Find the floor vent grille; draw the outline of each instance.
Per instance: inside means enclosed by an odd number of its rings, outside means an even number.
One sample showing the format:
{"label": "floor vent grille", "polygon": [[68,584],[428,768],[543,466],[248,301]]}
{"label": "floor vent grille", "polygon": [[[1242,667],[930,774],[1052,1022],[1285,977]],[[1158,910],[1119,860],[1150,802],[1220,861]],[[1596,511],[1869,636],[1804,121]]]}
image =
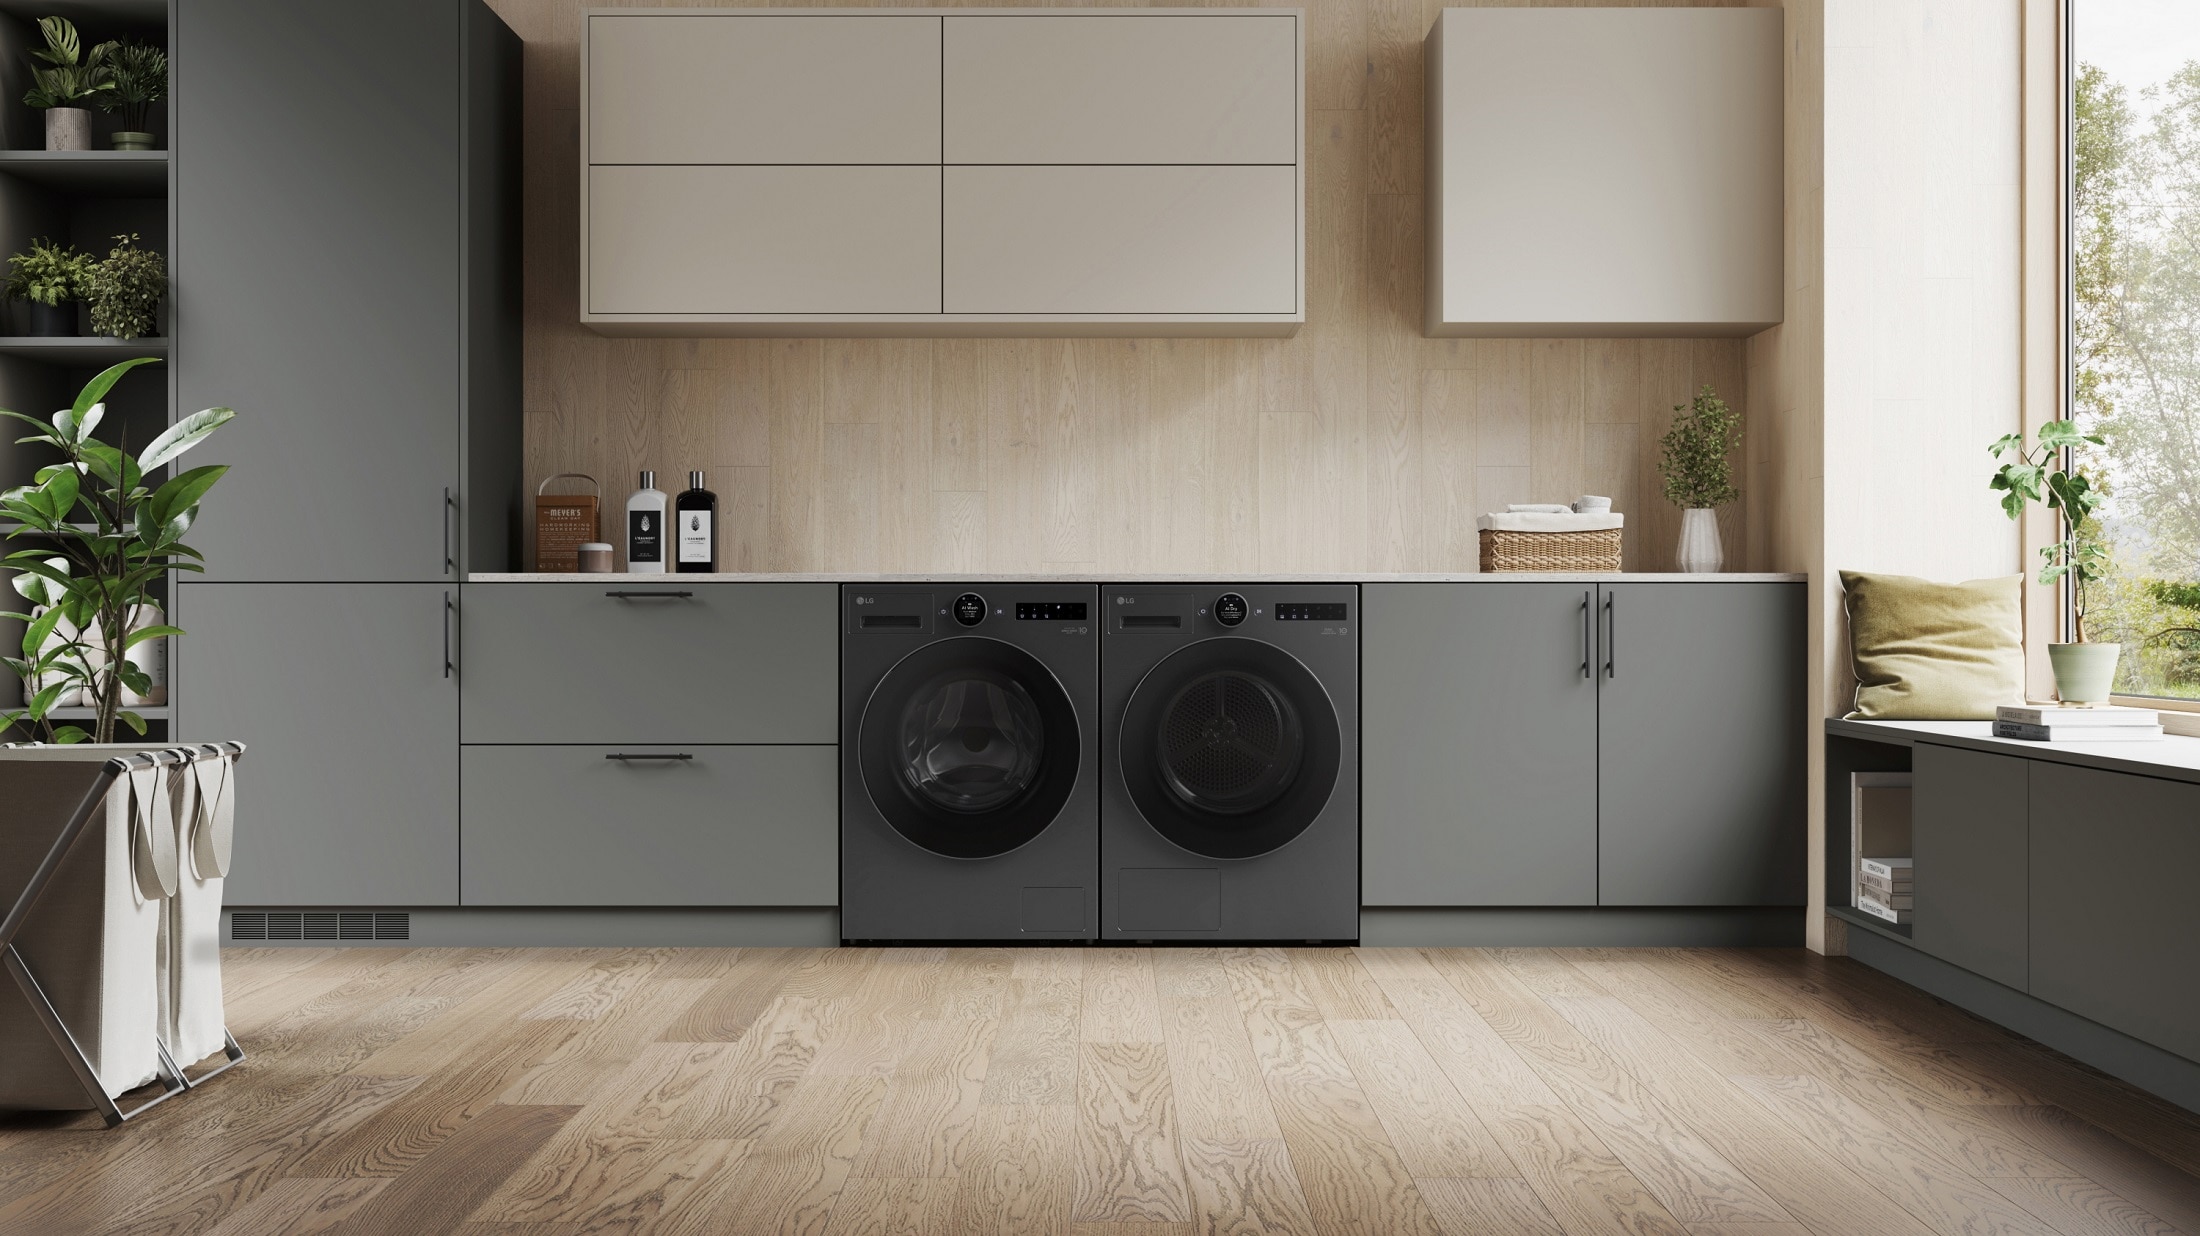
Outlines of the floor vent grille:
{"label": "floor vent grille", "polygon": [[344,911],[274,911],[240,910],[230,912],[229,939],[234,942],[355,942],[406,941],[410,939],[409,912]]}

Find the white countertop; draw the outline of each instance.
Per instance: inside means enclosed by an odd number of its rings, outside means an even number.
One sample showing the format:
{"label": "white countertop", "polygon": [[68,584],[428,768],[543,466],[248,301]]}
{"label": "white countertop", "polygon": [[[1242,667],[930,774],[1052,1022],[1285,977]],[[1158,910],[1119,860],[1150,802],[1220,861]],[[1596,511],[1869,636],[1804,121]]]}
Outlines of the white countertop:
{"label": "white countertop", "polygon": [[876,584],[987,583],[1188,583],[1213,584],[1446,582],[1455,583],[1553,582],[1558,583],[1731,583],[1806,582],[1806,575],[1777,573],[1572,573],[1550,572],[1487,573],[1413,573],[1183,574],[1127,573],[1025,574],[948,573],[889,574],[853,572],[849,573],[703,573],[687,574],[473,573],[466,578],[469,583],[553,583],[659,585],[678,583],[845,583]]}
{"label": "white countertop", "polygon": [[2041,742],[1994,737],[1990,721],[1855,721],[1836,717],[1825,722],[1827,734],[1912,747],[1920,741],[2033,759],[2200,783],[2200,738],[2166,735],[2157,740],[2094,742],[2070,741]]}

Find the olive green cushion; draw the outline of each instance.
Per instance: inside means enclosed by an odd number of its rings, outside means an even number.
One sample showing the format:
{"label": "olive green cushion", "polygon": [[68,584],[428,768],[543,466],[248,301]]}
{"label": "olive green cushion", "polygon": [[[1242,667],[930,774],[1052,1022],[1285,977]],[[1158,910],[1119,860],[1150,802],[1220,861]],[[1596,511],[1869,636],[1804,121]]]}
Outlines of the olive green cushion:
{"label": "olive green cushion", "polygon": [[1849,624],[1856,689],[1850,719],[1903,720],[1993,720],[1997,706],[2023,703],[2025,667],[2022,638],[2022,575],[1946,584],[1913,577],[1844,571],[1840,572]]}

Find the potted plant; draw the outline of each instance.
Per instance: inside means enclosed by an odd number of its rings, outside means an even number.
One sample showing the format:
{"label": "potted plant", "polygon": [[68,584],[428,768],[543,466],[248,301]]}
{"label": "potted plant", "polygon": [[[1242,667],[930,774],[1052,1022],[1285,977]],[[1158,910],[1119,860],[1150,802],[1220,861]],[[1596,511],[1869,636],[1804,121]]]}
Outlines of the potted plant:
{"label": "potted plant", "polygon": [[99,44],[82,53],[76,27],[64,17],[47,16],[38,23],[46,48],[32,52],[32,86],[23,99],[28,106],[46,111],[45,129],[47,151],[81,151],[90,149],[90,115],[83,105],[112,85],[106,62],[116,45],[112,42]]}
{"label": "potted plant", "polygon": [[1730,455],[1741,440],[1741,418],[1706,384],[1686,407],[1674,406],[1677,417],[1660,442],[1662,452],[1660,464],[1666,498],[1684,510],[1676,559],[1684,572],[1717,572],[1723,564],[1723,551],[1716,519],[1716,508],[1739,499],[1741,492],[1733,485]]}
{"label": "potted plant", "polygon": [[92,333],[127,340],[158,333],[158,306],[166,288],[165,267],[161,254],[137,247],[138,233],[115,235],[116,245],[105,259],[89,263],[83,283],[84,295],[89,304]]}
{"label": "potted plant", "polygon": [[[200,571],[200,554],[181,540],[195,522],[202,498],[228,469],[220,464],[181,471],[155,489],[144,478],[176,460],[235,416],[229,408],[206,408],[169,427],[133,458],[125,448],[93,437],[103,417],[105,395],[128,371],[155,358],[140,358],[114,365],[87,382],[71,407],[54,414],[50,423],[0,408],[0,414],[35,427],[24,442],[45,444],[60,452],[61,461],[37,470],[34,484],[0,492],[0,512],[16,522],[6,536],[40,543],[6,555],[7,566],[39,579],[37,612],[0,615],[27,623],[20,656],[3,659],[25,681],[43,684],[25,708],[0,714],[0,731],[15,726],[43,742],[113,742],[118,723],[144,735],[145,720],[121,707],[124,691],[145,695],[153,684],[129,651],[147,641],[183,633],[173,626],[142,624],[139,617],[155,605],[151,589],[172,571]],[[73,690],[95,711],[91,729],[55,724],[50,712]],[[65,621],[76,633],[54,641]]]}
{"label": "potted plant", "polygon": [[94,99],[104,113],[120,113],[122,127],[111,135],[112,148],[119,151],[148,151],[154,149],[155,139],[149,128],[149,108],[165,98],[168,81],[168,62],[164,51],[156,45],[124,42],[115,46],[105,59],[110,82]]}
{"label": "potted plant", "polygon": [[82,298],[90,264],[88,256],[68,245],[41,238],[33,241],[29,251],[9,257],[6,296],[29,304],[26,334],[42,337],[64,337],[77,335],[75,303]]}
{"label": "potted plant", "polygon": [[2100,578],[2107,565],[2107,552],[2087,528],[2103,497],[2087,476],[2070,462],[2068,452],[2084,444],[2105,445],[2103,437],[2082,433],[2073,420],[2057,420],[2040,426],[2035,445],[2027,447],[2023,433],[2004,435],[1988,448],[1995,459],[2014,453],[2015,461],[2001,464],[1990,481],[1990,488],[2001,493],[2001,506],[2010,520],[2019,519],[2029,503],[2040,502],[2056,514],[2062,538],[2039,549],[2043,564],[2037,582],[2046,587],[2067,581],[2072,589],[2072,643],[2050,643],[2048,650],[2058,698],[2065,706],[2087,707],[2110,699],[2121,644],[2090,642],[2086,633],[2087,586]]}

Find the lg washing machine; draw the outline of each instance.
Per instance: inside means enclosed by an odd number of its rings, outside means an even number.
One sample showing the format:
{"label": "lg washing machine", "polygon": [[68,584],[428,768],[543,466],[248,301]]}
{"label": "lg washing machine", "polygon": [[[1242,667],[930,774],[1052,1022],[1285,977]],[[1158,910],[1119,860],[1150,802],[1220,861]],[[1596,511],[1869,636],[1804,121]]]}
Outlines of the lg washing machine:
{"label": "lg washing machine", "polygon": [[849,941],[1092,940],[1098,928],[1098,604],[1092,585],[984,583],[913,586],[868,585],[843,588],[842,936]]}

